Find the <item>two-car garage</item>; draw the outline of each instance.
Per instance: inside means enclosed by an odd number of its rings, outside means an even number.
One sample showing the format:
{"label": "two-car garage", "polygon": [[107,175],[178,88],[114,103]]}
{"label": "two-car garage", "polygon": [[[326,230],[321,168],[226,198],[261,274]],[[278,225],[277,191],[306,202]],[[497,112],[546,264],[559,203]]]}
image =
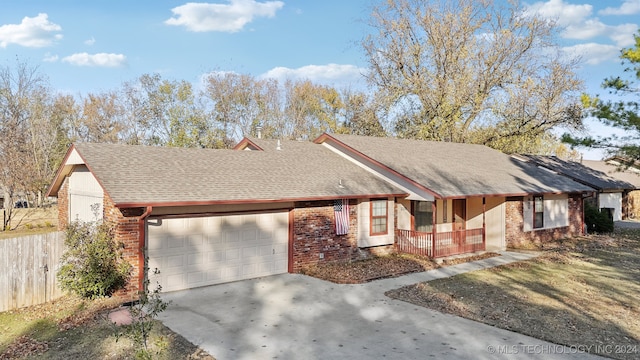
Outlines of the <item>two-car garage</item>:
{"label": "two-car garage", "polygon": [[148,263],[151,282],[159,281],[164,291],[173,291],[228,282],[284,273],[288,270],[289,215],[287,211],[232,214],[212,216],[180,217],[152,217],[147,220]]}

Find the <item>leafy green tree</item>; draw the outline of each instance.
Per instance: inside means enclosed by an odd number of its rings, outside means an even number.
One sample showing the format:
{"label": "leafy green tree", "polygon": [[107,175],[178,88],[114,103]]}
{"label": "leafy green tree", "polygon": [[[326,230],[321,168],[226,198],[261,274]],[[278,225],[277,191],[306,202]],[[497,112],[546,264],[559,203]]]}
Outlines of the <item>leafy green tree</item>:
{"label": "leafy green tree", "polygon": [[594,117],[605,124],[625,131],[625,136],[594,137],[590,136],[582,138],[573,137],[568,134],[564,135],[563,140],[575,146],[581,146],[606,149],[612,155],[619,155],[632,161],[640,161],[640,90],[639,86],[640,76],[640,30],[635,37],[635,46],[622,49],[620,56],[627,78],[612,76],[604,80],[602,87],[609,90],[609,93],[618,96],[620,100],[602,100],[599,96],[583,95],[581,99],[586,110],[586,115]]}

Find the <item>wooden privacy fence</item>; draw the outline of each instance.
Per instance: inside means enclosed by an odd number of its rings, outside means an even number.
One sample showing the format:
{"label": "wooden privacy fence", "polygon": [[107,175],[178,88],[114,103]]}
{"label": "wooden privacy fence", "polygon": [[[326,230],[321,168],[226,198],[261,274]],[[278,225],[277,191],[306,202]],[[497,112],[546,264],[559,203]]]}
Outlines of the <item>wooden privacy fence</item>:
{"label": "wooden privacy fence", "polygon": [[6,239],[0,239],[0,312],[22,307],[43,303],[59,297],[64,294],[57,285],[56,273],[60,265],[60,259],[64,249],[64,242],[65,238],[63,232],[52,232]]}

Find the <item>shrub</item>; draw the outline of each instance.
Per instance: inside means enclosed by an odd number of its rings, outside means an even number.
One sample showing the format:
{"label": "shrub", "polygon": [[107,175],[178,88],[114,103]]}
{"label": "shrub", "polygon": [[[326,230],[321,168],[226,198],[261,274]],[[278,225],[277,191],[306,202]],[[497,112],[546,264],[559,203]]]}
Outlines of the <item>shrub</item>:
{"label": "shrub", "polygon": [[588,227],[587,231],[590,233],[609,233],[613,232],[614,228],[613,220],[609,217],[608,213],[600,211],[596,206],[589,203],[585,201],[585,223]]}
{"label": "shrub", "polygon": [[26,223],[25,226],[28,230],[31,230],[33,227],[34,226],[30,223]]}
{"label": "shrub", "polygon": [[99,222],[82,222],[78,221],[70,224],[66,231],[65,243],[67,250],[62,256],[62,265],[57,274],[61,289],[70,291],[83,297],[93,299],[99,297],[111,296],[115,291],[124,287],[129,277],[131,265],[123,259],[122,246],[115,241],[113,234],[113,226],[107,223]]}

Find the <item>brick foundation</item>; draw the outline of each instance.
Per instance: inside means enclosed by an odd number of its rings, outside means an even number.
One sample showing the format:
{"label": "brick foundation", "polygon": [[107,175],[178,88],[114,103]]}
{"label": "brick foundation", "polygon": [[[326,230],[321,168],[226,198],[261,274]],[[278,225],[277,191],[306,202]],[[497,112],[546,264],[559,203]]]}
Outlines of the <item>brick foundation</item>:
{"label": "brick foundation", "polygon": [[523,232],[524,223],[523,212],[523,202],[522,198],[512,199],[507,199],[505,212],[506,218],[506,237],[507,247],[512,248],[526,248],[532,245],[539,245],[557,239],[575,236],[583,234],[583,206],[581,194],[569,195],[568,201],[569,221],[569,226],[550,229],[535,229],[531,231]]}
{"label": "brick foundation", "polygon": [[293,232],[292,269],[294,273],[300,272],[305,267],[323,263],[341,261],[352,261],[385,254],[393,251],[393,246],[389,246],[360,249],[357,244],[357,204],[355,200],[349,200],[349,233],[345,235],[336,235],[335,230],[333,201],[297,202],[293,211]]}

